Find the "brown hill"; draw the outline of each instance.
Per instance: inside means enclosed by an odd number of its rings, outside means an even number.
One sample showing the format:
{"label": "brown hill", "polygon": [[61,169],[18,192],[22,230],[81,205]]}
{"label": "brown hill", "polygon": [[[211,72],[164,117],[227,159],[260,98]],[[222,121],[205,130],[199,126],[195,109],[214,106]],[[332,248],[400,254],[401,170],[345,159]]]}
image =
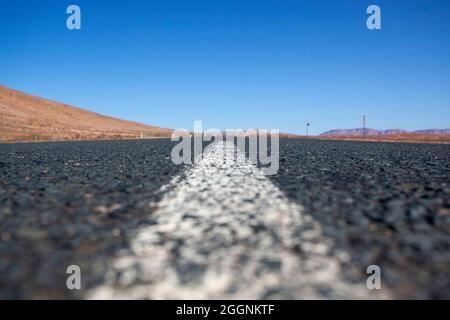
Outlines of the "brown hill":
{"label": "brown hill", "polygon": [[172,130],[150,126],[134,122],[121,120],[91,112],[71,106],[37,97],[4,87],[0,85],[0,141],[4,142],[21,141],[40,141],[73,140],[112,139],[120,139],[160,137],[170,137]]}

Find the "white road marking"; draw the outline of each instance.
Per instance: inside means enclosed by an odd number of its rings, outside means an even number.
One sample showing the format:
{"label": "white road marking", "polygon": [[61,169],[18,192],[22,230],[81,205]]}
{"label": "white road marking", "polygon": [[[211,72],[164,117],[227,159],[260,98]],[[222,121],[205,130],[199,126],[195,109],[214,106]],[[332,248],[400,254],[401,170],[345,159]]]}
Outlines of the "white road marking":
{"label": "white road marking", "polygon": [[298,204],[290,202],[279,189],[239,152],[235,153],[234,144],[215,144],[208,154],[185,173],[185,179],[174,178],[171,184],[176,187],[166,195],[159,204],[159,208],[154,214],[158,223],[141,229],[132,241],[130,252],[119,257],[113,262],[104,284],[88,292],[89,299],[269,299],[378,298],[387,298],[386,290],[371,291],[366,288],[365,280],[357,283],[346,281],[341,274],[341,262],[349,257],[345,252],[331,252],[331,240],[324,237],[320,227]]}

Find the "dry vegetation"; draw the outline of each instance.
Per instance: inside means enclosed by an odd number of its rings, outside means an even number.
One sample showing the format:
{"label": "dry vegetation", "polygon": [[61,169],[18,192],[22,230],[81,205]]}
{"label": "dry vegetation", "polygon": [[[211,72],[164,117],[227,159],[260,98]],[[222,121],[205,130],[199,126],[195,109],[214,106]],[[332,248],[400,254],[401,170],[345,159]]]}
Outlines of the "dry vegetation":
{"label": "dry vegetation", "polygon": [[121,120],[101,115],[67,105],[32,96],[15,90],[0,86],[0,142],[7,142],[78,140],[113,139],[123,139],[165,137],[170,137],[172,130],[150,126],[134,122]]}

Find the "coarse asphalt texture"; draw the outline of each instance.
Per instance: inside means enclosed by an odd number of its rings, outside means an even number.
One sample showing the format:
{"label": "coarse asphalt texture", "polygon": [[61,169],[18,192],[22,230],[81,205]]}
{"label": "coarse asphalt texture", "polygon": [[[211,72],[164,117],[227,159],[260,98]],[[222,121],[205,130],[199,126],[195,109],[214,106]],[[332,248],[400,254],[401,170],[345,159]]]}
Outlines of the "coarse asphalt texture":
{"label": "coarse asphalt texture", "polygon": [[[219,168],[213,157],[203,164],[177,166],[172,163],[170,155],[174,143],[167,139],[153,140],[42,143],[0,145],[0,299],[154,298],[182,298],[198,291],[196,298],[261,298],[265,299],[338,298],[450,298],[450,145],[285,139],[280,140],[280,169],[277,175],[260,178],[256,168],[244,166],[244,173],[237,181],[226,166],[226,184],[221,175],[209,180]],[[366,268],[371,265],[381,266],[382,290],[368,290],[365,286],[367,277]],[[68,290],[66,268],[70,265],[79,265],[82,271],[82,290]],[[156,279],[150,275],[154,270],[172,272]],[[208,190],[221,185],[222,194],[209,196]],[[275,210],[286,222],[279,222]],[[179,215],[186,207],[191,212]]]}

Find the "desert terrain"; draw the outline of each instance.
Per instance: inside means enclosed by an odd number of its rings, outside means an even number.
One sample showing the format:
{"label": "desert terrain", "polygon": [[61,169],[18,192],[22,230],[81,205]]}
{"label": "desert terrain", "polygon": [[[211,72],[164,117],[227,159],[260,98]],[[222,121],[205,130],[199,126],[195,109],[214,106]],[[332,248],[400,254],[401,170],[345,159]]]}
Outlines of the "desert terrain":
{"label": "desert terrain", "polygon": [[54,141],[73,140],[131,139],[136,138],[170,137],[172,130],[147,125],[134,122],[121,120],[95,113],[75,107],[26,94],[0,85],[0,142]]}
{"label": "desert terrain", "polygon": [[[76,107],[31,95],[0,85],[0,142],[21,142],[54,141],[99,140],[152,138],[171,137],[172,130],[106,116]],[[407,132],[403,130],[387,130],[385,134],[379,134],[375,129],[368,129],[365,140],[360,132],[353,132],[358,129],[352,130],[335,130],[316,136],[305,136],[287,133],[280,133],[280,138],[305,138],[331,140],[354,140],[398,142],[446,143],[450,143],[450,134],[435,133],[432,129],[414,132]]]}

